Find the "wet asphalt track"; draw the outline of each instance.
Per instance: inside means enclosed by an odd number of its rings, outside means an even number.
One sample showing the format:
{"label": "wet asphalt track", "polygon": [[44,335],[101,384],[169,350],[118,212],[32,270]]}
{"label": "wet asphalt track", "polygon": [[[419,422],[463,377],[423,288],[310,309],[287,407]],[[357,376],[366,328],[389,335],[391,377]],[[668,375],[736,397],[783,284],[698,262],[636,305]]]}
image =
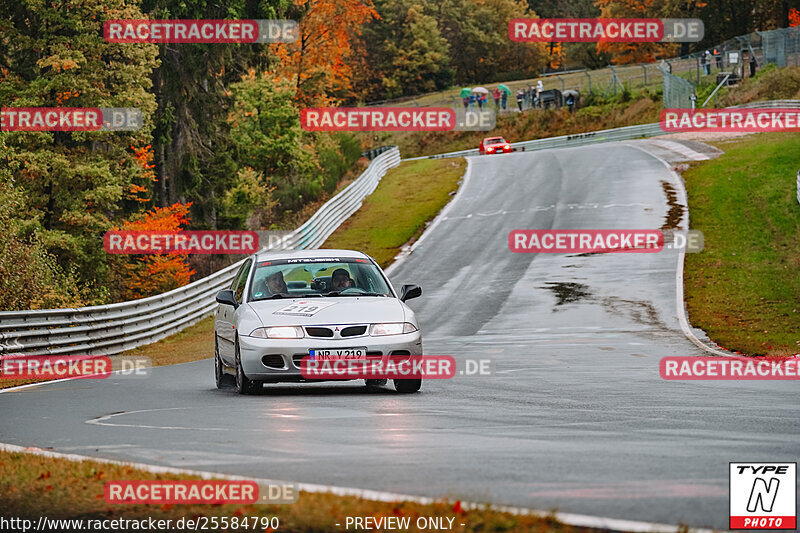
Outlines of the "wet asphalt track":
{"label": "wet asphalt track", "polygon": [[512,229],[660,228],[668,211],[664,182],[677,187],[663,163],[628,144],[607,144],[574,149],[473,158],[471,178],[446,216],[392,275],[396,288],[406,281],[421,284],[425,295],[411,302],[422,322],[426,353],[494,359],[496,375],[424,382],[421,394],[400,396],[390,389],[369,392],[357,384],[268,386],[263,395],[246,397],[213,388],[213,360],[156,369],[149,379],[72,380],[0,395],[0,442],[48,447],[58,451],[226,473],[439,497],[444,496],[615,518],[727,528],[728,461],[797,460],[800,450],[797,382],[665,382],[657,374],[661,356],[703,354],[682,333],[677,322],[675,284],[676,254],[615,254],[592,256],[512,254],[506,244]]}

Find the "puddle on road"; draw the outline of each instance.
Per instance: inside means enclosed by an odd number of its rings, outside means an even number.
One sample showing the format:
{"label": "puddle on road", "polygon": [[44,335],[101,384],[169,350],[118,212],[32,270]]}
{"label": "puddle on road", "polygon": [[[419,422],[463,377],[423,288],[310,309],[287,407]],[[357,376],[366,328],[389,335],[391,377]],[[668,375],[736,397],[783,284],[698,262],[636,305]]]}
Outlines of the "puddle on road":
{"label": "puddle on road", "polygon": [[686,207],[677,202],[677,193],[674,187],[666,181],[662,180],[661,183],[662,187],[667,199],[667,203],[669,208],[664,223],[661,227],[662,230],[678,229]]}
{"label": "puddle on road", "polygon": [[593,296],[588,286],[580,283],[570,282],[546,282],[545,285],[539,288],[550,290],[557,298],[556,306],[578,302]]}

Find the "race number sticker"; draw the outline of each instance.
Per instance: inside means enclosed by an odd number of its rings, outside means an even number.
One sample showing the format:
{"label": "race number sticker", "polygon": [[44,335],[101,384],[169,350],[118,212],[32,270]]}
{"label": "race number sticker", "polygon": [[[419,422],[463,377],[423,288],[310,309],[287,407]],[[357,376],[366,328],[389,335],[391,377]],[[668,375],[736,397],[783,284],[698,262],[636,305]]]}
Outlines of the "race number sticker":
{"label": "race number sticker", "polygon": [[319,302],[299,301],[277,310],[273,314],[301,316],[311,317],[323,309],[335,304],[337,302]]}

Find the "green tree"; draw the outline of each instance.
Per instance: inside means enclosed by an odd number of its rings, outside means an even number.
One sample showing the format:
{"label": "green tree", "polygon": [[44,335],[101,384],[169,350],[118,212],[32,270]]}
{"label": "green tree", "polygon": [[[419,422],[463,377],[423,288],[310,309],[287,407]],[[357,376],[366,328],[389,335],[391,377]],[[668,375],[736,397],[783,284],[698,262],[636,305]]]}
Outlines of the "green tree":
{"label": "green tree", "polygon": [[[163,207],[179,202],[192,203],[191,216],[195,228],[226,228],[227,220],[218,220],[218,209],[226,190],[232,186],[238,165],[232,156],[233,149],[227,119],[231,104],[230,86],[251,69],[265,70],[273,59],[266,44],[164,44],[157,45],[161,66],[153,73],[154,89],[158,103],[158,110],[155,116],[154,149],[157,178],[154,197],[157,204]],[[264,0],[257,2],[238,0],[220,3],[203,0],[144,0],[142,8],[152,19],[281,19],[292,4],[292,0]]]}
{"label": "green tree", "polygon": [[450,54],[449,45],[440,32],[435,18],[416,0],[393,0],[379,3],[376,7],[380,10],[381,19],[366,26],[364,32],[365,46],[373,63],[373,78],[368,82],[372,90],[371,98],[392,98],[444,89],[451,85],[454,73],[450,67]]}
{"label": "green tree", "polygon": [[55,255],[62,266],[74,267],[83,281],[103,283],[107,274],[102,234],[116,218],[139,209],[142,191],[148,188],[150,177],[137,162],[133,148],[150,144],[155,99],[150,91],[150,75],[156,64],[156,46],[107,43],[103,38],[102,25],[107,19],[143,18],[138,8],[121,0],[110,0],[100,3],[89,0],[46,2],[39,0],[1,1],[0,5],[0,31],[4,46],[0,54],[3,82],[0,86],[0,104],[4,107],[135,107],[142,110],[145,120],[142,129],[132,132],[6,132],[0,155],[27,201],[27,208],[23,216],[41,225],[40,241],[48,253]]}
{"label": "green tree", "polygon": [[317,199],[322,191],[323,179],[314,146],[314,135],[301,129],[299,109],[294,105],[296,87],[291,80],[277,80],[269,73],[259,74],[252,72],[231,86],[234,103],[229,116],[232,140],[236,149],[236,160],[241,167],[251,167],[256,174],[245,175],[239,174],[239,181],[245,178],[244,183],[251,190],[253,179],[258,179],[265,196],[274,188],[273,196],[281,209],[295,211],[306,203]]}

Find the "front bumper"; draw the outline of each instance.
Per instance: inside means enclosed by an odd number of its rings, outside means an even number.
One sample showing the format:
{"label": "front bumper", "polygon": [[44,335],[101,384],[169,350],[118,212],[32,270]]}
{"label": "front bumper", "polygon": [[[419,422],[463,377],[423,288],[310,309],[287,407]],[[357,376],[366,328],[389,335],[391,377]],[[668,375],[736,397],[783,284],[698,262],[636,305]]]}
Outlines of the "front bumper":
{"label": "front bumper", "polygon": [[301,358],[308,356],[310,349],[337,349],[367,347],[367,358],[376,358],[387,359],[391,356],[414,355],[422,355],[422,340],[420,330],[407,334],[380,336],[376,337],[367,335],[337,339],[312,338],[292,339],[267,339],[244,336],[239,337],[240,358],[244,372],[249,379],[270,382],[293,381],[307,381],[301,376],[300,365]]}

